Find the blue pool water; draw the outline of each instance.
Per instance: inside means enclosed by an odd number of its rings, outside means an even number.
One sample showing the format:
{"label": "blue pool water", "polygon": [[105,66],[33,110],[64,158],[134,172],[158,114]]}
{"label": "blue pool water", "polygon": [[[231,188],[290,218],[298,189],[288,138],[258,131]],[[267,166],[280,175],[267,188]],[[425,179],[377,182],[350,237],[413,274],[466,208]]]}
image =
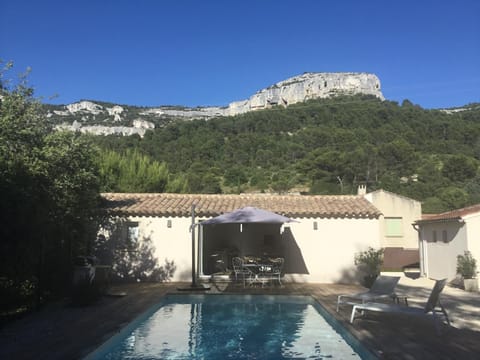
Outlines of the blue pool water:
{"label": "blue pool water", "polygon": [[364,359],[372,357],[355,339],[336,324],[334,319],[316,302],[311,297],[303,296],[224,295],[168,295],[158,305],[129,325],[120,333],[87,357],[87,359],[254,359]]}

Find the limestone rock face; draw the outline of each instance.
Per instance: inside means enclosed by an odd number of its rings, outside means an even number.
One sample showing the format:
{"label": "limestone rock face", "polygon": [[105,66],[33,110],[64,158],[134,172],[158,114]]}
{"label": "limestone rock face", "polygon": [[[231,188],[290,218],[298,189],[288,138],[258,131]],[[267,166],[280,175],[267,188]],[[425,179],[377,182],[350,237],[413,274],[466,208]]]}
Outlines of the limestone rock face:
{"label": "limestone rock face", "polygon": [[67,105],[66,108],[70,113],[75,113],[81,111],[85,111],[93,114],[97,114],[103,111],[103,107],[95,103],[88,101],[81,101],[79,102]]}
{"label": "limestone rock face", "polygon": [[367,73],[304,73],[304,74],[287,79],[259,91],[248,99],[230,103],[227,107],[206,107],[190,109],[186,108],[181,110],[164,107],[153,108],[146,110],[143,114],[149,114],[159,116],[169,116],[187,118],[208,118],[218,116],[231,116],[261,109],[266,109],[276,105],[286,106],[311,99],[331,97],[341,95],[351,95],[360,94],[373,95],[383,100],[384,98],[381,91],[380,80],[376,75]]}
{"label": "limestone rock face", "polygon": [[77,131],[75,132],[87,133],[97,135],[112,135],[114,134],[126,136],[134,135],[138,135],[141,137],[145,136],[146,131],[154,128],[153,124],[146,124],[149,122],[145,122],[145,124],[140,124],[136,123],[135,126],[130,127],[128,126],[104,126],[100,125],[82,126],[79,122],[75,121],[72,125],[66,124],[61,124],[56,126],[55,129],[60,130]]}
{"label": "limestone rock face", "polygon": [[152,123],[141,119],[136,119],[134,120],[133,121],[133,128],[142,129],[146,130],[147,129],[154,129],[155,127],[156,126]]}
{"label": "limestone rock face", "polygon": [[191,108],[180,106],[165,106],[136,109],[112,104],[111,108],[89,101],[82,101],[58,108],[47,114],[48,117],[54,117],[62,122],[56,128],[99,134],[119,134],[128,135],[137,134],[144,137],[145,132],[156,127],[154,122],[175,118],[186,120],[195,119],[207,119],[220,116],[230,116],[275,106],[285,106],[318,98],[325,98],[343,95],[353,95],[360,94],[373,95],[383,100],[384,98],[381,91],[380,81],[376,75],[367,73],[304,73],[304,74],[287,79],[257,92],[248,99],[230,103],[227,107],[199,107]]}
{"label": "limestone rock face", "polygon": [[114,117],[114,121],[118,121],[117,122],[122,120],[121,115],[124,110],[121,106],[116,105],[111,108],[106,108],[107,111],[109,115]]}
{"label": "limestone rock face", "polygon": [[195,118],[206,118],[225,115],[225,108],[217,107],[205,107],[191,108],[173,109],[167,106],[162,106],[148,109],[139,114],[142,115],[154,115],[160,117],[164,116],[184,118],[194,119]]}
{"label": "limestone rock face", "polygon": [[277,105],[285,106],[296,103],[318,98],[326,98],[341,95],[349,95],[362,94],[373,95],[383,100],[384,98],[381,90],[380,81],[376,75],[365,73],[304,73],[304,74],[290,78],[275,84],[254,94],[247,100],[232,102],[226,110],[227,115],[234,115],[258,109],[265,109]]}

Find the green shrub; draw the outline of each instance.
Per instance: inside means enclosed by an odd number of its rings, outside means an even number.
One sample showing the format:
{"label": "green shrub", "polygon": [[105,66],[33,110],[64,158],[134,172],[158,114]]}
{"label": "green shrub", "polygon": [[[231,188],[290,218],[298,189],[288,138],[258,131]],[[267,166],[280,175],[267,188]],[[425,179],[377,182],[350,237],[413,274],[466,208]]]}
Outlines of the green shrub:
{"label": "green shrub", "polygon": [[379,249],[377,250],[371,247],[370,247],[365,251],[355,254],[355,264],[359,269],[365,273],[364,280],[364,285],[367,287],[371,287],[376,278],[380,273],[383,263],[383,259],[384,249]]}
{"label": "green shrub", "polygon": [[457,258],[457,270],[456,268],[457,273],[461,275],[464,279],[471,279],[476,277],[477,271],[476,259],[474,259],[469,251],[465,251],[463,255],[458,255]]}

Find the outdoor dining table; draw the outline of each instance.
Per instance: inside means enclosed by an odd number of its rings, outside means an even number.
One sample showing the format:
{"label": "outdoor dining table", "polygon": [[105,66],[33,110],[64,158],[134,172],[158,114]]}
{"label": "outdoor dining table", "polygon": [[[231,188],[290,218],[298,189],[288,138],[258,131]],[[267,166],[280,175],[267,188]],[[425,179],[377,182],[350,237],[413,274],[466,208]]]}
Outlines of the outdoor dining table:
{"label": "outdoor dining table", "polygon": [[273,271],[274,264],[270,262],[246,262],[242,266],[250,271],[250,276],[246,279],[249,285],[260,284],[264,285],[270,282],[272,279],[272,277],[268,275]]}

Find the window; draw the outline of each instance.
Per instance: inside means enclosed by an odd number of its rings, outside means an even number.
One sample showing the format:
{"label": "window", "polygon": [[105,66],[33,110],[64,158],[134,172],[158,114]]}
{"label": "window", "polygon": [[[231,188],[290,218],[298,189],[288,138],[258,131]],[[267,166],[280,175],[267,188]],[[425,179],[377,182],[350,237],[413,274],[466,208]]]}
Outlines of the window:
{"label": "window", "polygon": [[445,244],[446,243],[448,242],[447,231],[448,230],[443,230],[442,233],[442,240]]}
{"label": "window", "polygon": [[432,240],[433,242],[437,242],[437,234],[436,230],[433,230],[432,233]]}
{"label": "window", "polygon": [[403,235],[403,229],[402,218],[385,218],[386,236],[389,237],[402,237]]}
{"label": "window", "polygon": [[134,247],[137,244],[139,236],[139,232],[138,223],[136,222],[130,222],[126,224],[126,246],[130,248]]}

